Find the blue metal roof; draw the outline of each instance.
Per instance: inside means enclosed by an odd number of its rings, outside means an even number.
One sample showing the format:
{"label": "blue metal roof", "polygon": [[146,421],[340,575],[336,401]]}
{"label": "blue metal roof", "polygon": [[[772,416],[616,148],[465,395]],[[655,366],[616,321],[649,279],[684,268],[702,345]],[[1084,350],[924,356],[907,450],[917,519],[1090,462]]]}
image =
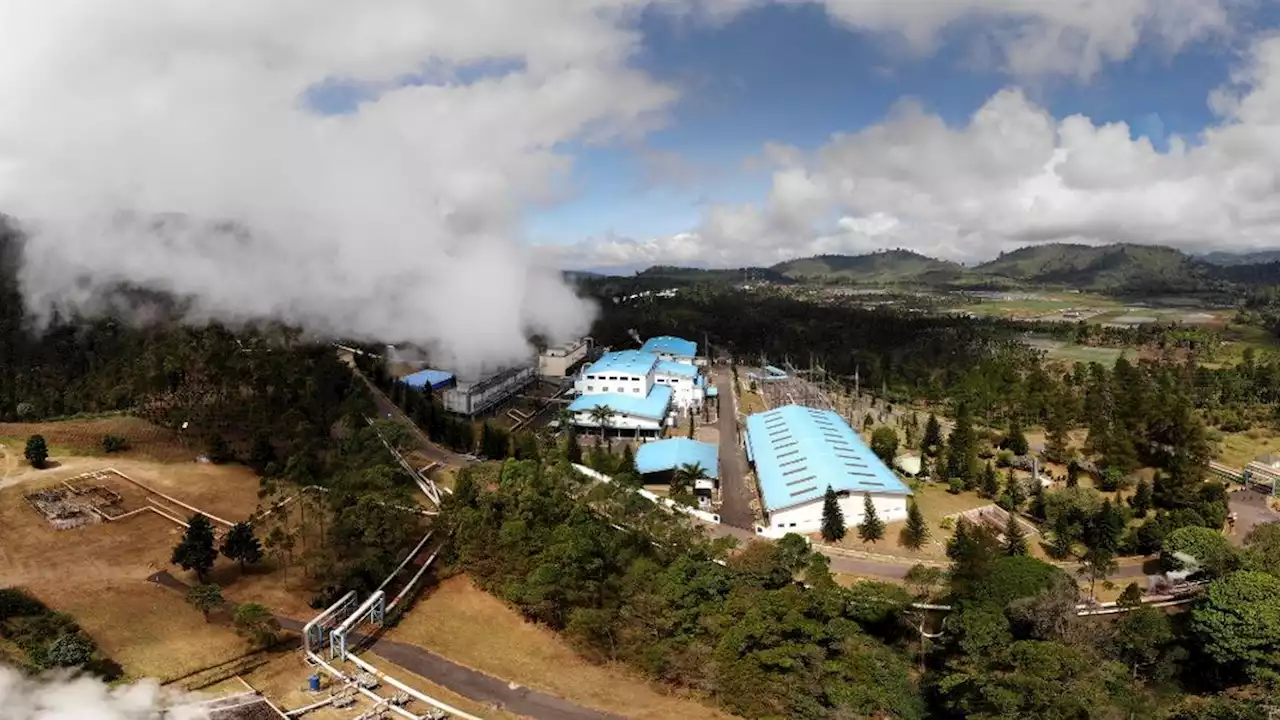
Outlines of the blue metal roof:
{"label": "blue metal roof", "polygon": [[683,438],[677,438],[644,443],[635,454],[636,466],[640,473],[645,474],[677,469],[684,464],[699,464],[710,478],[718,479],[718,449],[716,445]]}
{"label": "blue metal roof", "polygon": [[828,485],[837,491],[882,493],[910,495],[911,491],[862,441],[855,431],[836,413],[795,405],[788,405],[773,410],[748,416],[746,426],[749,459],[755,464],[766,510],[777,511],[822,498]]}
{"label": "blue metal roof", "polygon": [[647,375],[658,361],[658,357],[651,353],[631,350],[606,353],[586,369],[586,374],[591,375],[614,373],[625,373],[633,375]]}
{"label": "blue metal roof", "polygon": [[659,360],[656,364],[656,368],[657,372],[669,375],[675,375],[683,377],[695,377],[699,374],[697,368],[691,365],[681,363],[671,360]]}
{"label": "blue metal roof", "polygon": [[672,336],[660,336],[648,339],[641,347],[641,351],[648,352],[668,354],[679,357],[695,357],[697,353],[697,346],[695,342]]}
{"label": "blue metal roof", "polygon": [[605,393],[579,396],[568,408],[571,412],[586,412],[598,406],[606,405],[617,413],[656,420],[665,418],[672,399],[673,392],[670,386],[655,384],[646,397],[616,393]]}
{"label": "blue metal roof", "polygon": [[454,374],[448,372],[430,369],[426,369],[406,376],[401,380],[411,387],[418,388],[422,388],[429,385],[433,389],[438,389],[452,384],[455,380]]}

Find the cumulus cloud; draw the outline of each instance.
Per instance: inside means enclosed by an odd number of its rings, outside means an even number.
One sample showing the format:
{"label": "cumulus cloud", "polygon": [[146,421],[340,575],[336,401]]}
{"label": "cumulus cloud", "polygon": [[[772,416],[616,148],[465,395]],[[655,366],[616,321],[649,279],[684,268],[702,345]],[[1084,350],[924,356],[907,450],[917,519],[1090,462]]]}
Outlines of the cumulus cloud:
{"label": "cumulus cloud", "polygon": [[1195,138],[1170,137],[1164,151],[1123,123],[1098,124],[1079,114],[1058,120],[1016,88],[996,93],[960,127],[952,127],[914,102],[903,102],[881,123],[835,138],[815,152],[774,149],[767,154],[775,164],[771,190],[763,204],[712,208],[696,230],[677,237],[634,241],[588,241],[573,251],[621,267],[640,267],[672,257],[704,265],[768,264],[796,256],[902,247],[957,260],[985,260],[1000,251],[1040,241],[1127,242],[1170,245],[1192,251],[1244,249],[1276,246],[1280,232],[1280,36],[1257,41],[1227,84],[1210,98],[1218,119]]}
{"label": "cumulus cloud", "polygon": [[[226,320],[276,317],[321,333],[422,343],[462,367],[508,362],[525,354],[528,329],[560,337],[586,329],[592,311],[519,244],[519,214],[527,204],[554,200],[572,160],[557,149],[567,141],[600,142],[637,136],[656,126],[676,92],[627,66],[641,39],[632,27],[642,0],[473,0],[463,3],[345,0],[143,0],[123,4],[90,0],[7,0],[0,9],[0,210],[16,218],[29,235],[22,281],[31,306],[90,305],[103,287],[121,280],[192,296],[199,314]],[[346,85],[362,100],[349,112],[322,115],[306,103],[308,94],[322,83]]]}
{"label": "cumulus cloud", "polygon": [[164,690],[156,682],[148,680],[112,688],[95,678],[83,676],[51,675],[37,678],[27,677],[12,668],[0,664],[0,715],[7,720],[159,720],[162,716],[174,720],[197,720],[204,715],[189,709],[173,708],[183,702],[189,702],[192,698]]}

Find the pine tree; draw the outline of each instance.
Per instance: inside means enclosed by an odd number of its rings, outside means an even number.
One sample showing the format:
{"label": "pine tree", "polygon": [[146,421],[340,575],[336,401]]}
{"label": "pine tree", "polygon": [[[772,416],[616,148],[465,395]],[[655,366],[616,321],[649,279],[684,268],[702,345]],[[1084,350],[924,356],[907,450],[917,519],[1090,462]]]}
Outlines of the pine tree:
{"label": "pine tree", "polygon": [[935,415],[931,413],[927,419],[925,428],[921,443],[921,449],[923,454],[930,456],[935,456],[942,441],[941,428],[940,424]]}
{"label": "pine tree", "polygon": [[912,550],[918,550],[923,547],[929,536],[929,528],[917,503],[913,498],[909,500],[907,519],[905,525],[901,531],[899,541],[902,546]]}
{"label": "pine tree", "polygon": [[1046,421],[1046,442],[1044,454],[1045,458],[1052,462],[1061,462],[1066,459],[1069,451],[1067,419],[1064,410],[1055,402],[1049,409]]}
{"label": "pine tree", "polygon": [[874,420],[871,413],[869,412],[865,414],[863,421],[862,428],[863,432],[868,431],[872,428],[874,424]]}
{"label": "pine tree", "polygon": [[691,440],[695,438],[695,418],[694,414],[690,411],[687,434],[687,438]]}
{"label": "pine tree", "polygon": [[1015,415],[1011,422],[1009,432],[1002,444],[1004,448],[1010,451],[1017,456],[1024,456],[1028,454],[1029,450],[1029,445],[1024,433],[1020,418]]}
{"label": "pine tree", "polygon": [[49,455],[46,440],[42,435],[37,434],[29,437],[26,443],[24,454],[25,458],[34,469],[45,469]]}
{"label": "pine tree", "polygon": [[630,473],[639,474],[635,463],[634,454],[629,443],[624,445],[618,465],[617,471],[619,474],[626,473]]}
{"label": "pine tree", "polygon": [[259,473],[264,473],[268,466],[277,462],[277,458],[274,447],[269,437],[264,434],[257,434],[254,439],[249,453],[248,462],[249,466]]}
{"label": "pine tree", "polygon": [[1022,482],[1016,478],[1014,472],[1011,468],[1007,473],[1005,493],[1008,497],[1010,504],[1015,511],[1021,508],[1026,501],[1026,491]]}
{"label": "pine tree", "polygon": [[1074,488],[1078,486],[1081,469],[1080,465],[1076,459],[1072,457],[1067,464],[1066,477],[1066,487],[1070,488]]}
{"label": "pine tree", "polygon": [[259,539],[255,536],[249,523],[241,522],[234,525],[224,539],[220,552],[229,559],[238,561],[242,572],[246,564],[255,564],[262,559],[262,548]]}
{"label": "pine tree", "polygon": [[1129,502],[1135,513],[1135,516],[1139,518],[1145,518],[1152,506],[1152,485],[1144,478],[1139,481],[1134,494]]}
{"label": "pine tree", "polygon": [[824,540],[828,542],[836,542],[844,538],[847,531],[842,511],[839,504],[837,495],[832,487],[828,485],[824,498],[821,534]]}
{"label": "pine tree", "polygon": [[1039,478],[1031,478],[1031,502],[1029,510],[1029,514],[1036,519],[1043,520],[1046,516],[1046,503],[1044,487]]}
{"label": "pine tree", "polygon": [[952,478],[961,478],[969,489],[980,479],[977,467],[977,441],[970,411],[967,404],[961,402],[957,407],[956,421],[947,443],[947,477]]}
{"label": "pine tree", "polygon": [[981,488],[981,493],[985,498],[994,499],[999,495],[1000,490],[998,476],[991,462],[988,461],[982,473]]}
{"label": "pine tree", "polygon": [[1025,533],[1014,512],[1009,512],[1004,532],[1004,553],[1009,556],[1022,556],[1028,554],[1028,546]]}
{"label": "pine tree", "polygon": [[863,521],[858,527],[860,538],[865,542],[875,542],[883,538],[885,527],[883,521],[879,518],[873,501],[869,493],[864,493],[864,510]]}
{"label": "pine tree", "polygon": [[213,567],[217,554],[214,548],[214,539],[212,527],[209,521],[204,515],[198,513],[189,518],[187,531],[172,553],[171,562],[189,571],[194,571],[202,584],[207,573]]}

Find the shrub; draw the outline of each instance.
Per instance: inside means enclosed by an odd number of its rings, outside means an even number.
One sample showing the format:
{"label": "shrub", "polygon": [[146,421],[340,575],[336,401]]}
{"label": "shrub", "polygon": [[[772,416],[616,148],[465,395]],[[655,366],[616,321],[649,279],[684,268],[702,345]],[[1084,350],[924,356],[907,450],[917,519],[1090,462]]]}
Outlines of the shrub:
{"label": "shrub", "polygon": [[995,463],[998,468],[1007,468],[1013,466],[1014,454],[1011,450],[1002,450],[997,453]]}
{"label": "shrub", "polygon": [[961,494],[965,489],[965,485],[963,480],[959,478],[952,478],[949,482],[948,492],[952,494]]}
{"label": "shrub", "polygon": [[114,453],[127,451],[130,447],[129,441],[123,437],[115,435],[105,435],[102,441],[103,450],[107,453]]}
{"label": "shrub", "polygon": [[1219,576],[1234,569],[1238,562],[1237,552],[1220,532],[1208,528],[1189,526],[1175,529],[1165,537],[1161,550],[1161,564],[1167,570],[1182,570],[1182,564],[1173,554],[1181,552],[1196,558],[1202,571],[1210,576]]}

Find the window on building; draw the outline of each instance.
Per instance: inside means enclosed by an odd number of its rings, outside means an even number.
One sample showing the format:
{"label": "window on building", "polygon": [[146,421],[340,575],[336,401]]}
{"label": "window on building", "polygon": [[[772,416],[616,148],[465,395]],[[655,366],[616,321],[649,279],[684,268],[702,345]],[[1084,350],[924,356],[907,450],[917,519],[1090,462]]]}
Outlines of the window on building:
{"label": "window on building", "polygon": [[594,386],[588,385],[586,389],[588,393],[589,392],[594,392]]}

